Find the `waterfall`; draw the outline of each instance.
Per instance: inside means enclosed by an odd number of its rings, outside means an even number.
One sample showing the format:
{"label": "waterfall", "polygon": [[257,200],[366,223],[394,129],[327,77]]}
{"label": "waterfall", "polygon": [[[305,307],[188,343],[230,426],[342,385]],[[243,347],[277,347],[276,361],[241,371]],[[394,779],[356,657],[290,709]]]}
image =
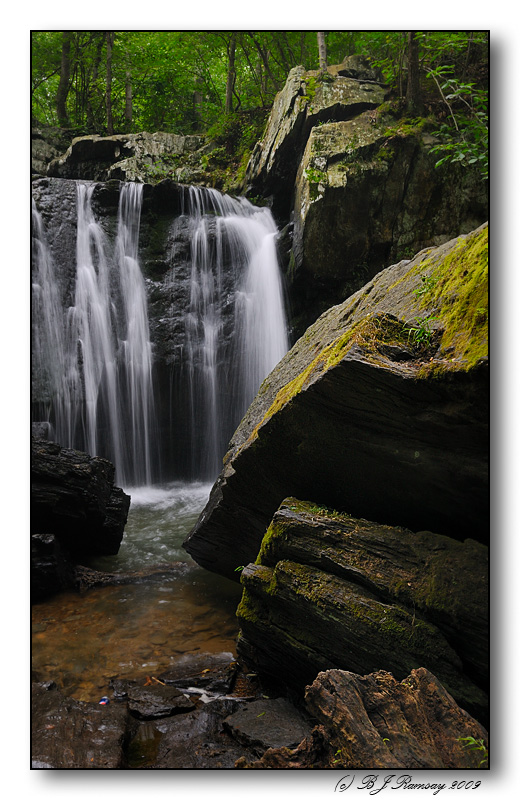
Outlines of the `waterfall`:
{"label": "waterfall", "polygon": [[149,338],[145,284],[137,260],[140,205],[142,187],[131,184],[121,186],[116,243],[112,253],[108,238],[92,211],[92,197],[96,184],[77,182],[74,288],[60,287],[52,254],[44,233],[42,218],[33,202],[33,373],[38,387],[32,391],[39,396],[36,415],[49,421],[52,437],[61,444],[108,458],[115,464],[117,481],[122,485],[150,483],[152,479],[152,450],[151,433],[153,413],[151,374],[151,347]]}
{"label": "waterfall", "polygon": [[[264,379],[288,349],[282,287],[276,253],[277,228],[268,208],[257,208],[243,198],[230,198],[213,189],[177,186],[179,204],[167,220],[163,274],[159,281],[143,278],[141,231],[143,186],[135,183],[121,183],[116,224],[96,204],[96,190],[103,185],[47,178],[35,191],[37,202],[33,204],[33,380],[34,420],[48,422],[51,437],[66,447],[73,447],[110,459],[115,465],[118,484],[126,487],[151,484],[170,479],[213,480],[220,470],[229,440]],[[150,321],[150,297],[169,297],[169,312],[158,312],[155,305]],[[150,237],[150,219],[145,237]]]}
{"label": "waterfall", "polygon": [[268,208],[257,208],[244,198],[237,199],[221,195],[217,190],[186,187],[183,199],[183,213],[177,224],[188,221],[191,239],[191,264],[188,312],[185,317],[185,360],[190,399],[190,425],[191,475],[212,479],[220,472],[227,443],[264,379],[288,350],[288,342],[282,288],[275,243],[277,228]]}
{"label": "waterfall", "polygon": [[122,373],[123,384],[121,391],[126,407],[122,412],[122,418],[128,422],[126,434],[126,447],[129,452],[133,483],[139,485],[151,483],[153,473],[151,459],[152,448],[151,441],[154,413],[152,374],[152,352],[150,339],[145,282],[138,261],[139,230],[142,200],[142,185],[133,183],[122,184],[118,216],[118,229],[116,248],[122,299],[122,316],[125,327],[122,340]]}

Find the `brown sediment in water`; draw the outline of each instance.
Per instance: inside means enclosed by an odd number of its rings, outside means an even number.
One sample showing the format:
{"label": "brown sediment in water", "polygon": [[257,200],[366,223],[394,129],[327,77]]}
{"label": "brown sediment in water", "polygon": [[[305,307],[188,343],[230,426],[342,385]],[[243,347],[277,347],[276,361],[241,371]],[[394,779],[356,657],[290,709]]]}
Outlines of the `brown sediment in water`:
{"label": "brown sediment in water", "polygon": [[68,695],[78,700],[96,701],[106,693],[110,679],[116,677],[134,678],[159,673],[168,669],[186,654],[228,652],[234,656],[238,629],[235,614],[240,592],[239,587],[227,581],[217,583],[216,577],[194,566],[183,575],[165,582],[101,587],[82,594],[66,593],[32,607],[32,672],[38,680],[52,680]]}

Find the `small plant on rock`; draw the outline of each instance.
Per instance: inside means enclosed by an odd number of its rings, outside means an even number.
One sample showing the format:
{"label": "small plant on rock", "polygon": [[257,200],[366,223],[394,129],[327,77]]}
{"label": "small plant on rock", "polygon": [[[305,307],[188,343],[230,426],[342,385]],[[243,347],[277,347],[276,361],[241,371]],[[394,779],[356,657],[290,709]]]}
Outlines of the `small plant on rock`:
{"label": "small plant on rock", "polygon": [[489,758],[488,750],[483,739],[477,739],[471,736],[457,738],[457,741],[461,742],[463,746],[470,751],[476,751],[482,755],[482,757],[478,764],[478,768],[487,766]]}
{"label": "small plant on rock", "polygon": [[404,329],[408,335],[408,341],[418,347],[428,347],[431,341],[434,331],[433,323],[439,318],[431,315],[423,318],[419,317],[414,318],[413,325],[405,324]]}

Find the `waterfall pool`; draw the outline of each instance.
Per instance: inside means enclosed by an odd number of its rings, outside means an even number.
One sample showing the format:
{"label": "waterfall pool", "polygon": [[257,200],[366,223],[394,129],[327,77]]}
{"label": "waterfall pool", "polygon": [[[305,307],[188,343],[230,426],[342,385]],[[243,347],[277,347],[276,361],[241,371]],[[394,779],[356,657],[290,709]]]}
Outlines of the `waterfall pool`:
{"label": "waterfall pool", "polygon": [[95,702],[109,692],[108,684],[112,676],[131,679],[158,675],[191,654],[227,652],[235,656],[235,641],[238,630],[235,613],[241,594],[241,586],[197,566],[182,548],[182,542],[205,504],[211,487],[206,483],[178,483],[166,486],[126,489],[133,499],[119,555],[90,561],[87,565],[108,572],[130,572],[166,562],[183,562],[183,567],[160,581],[95,588],[83,593],[63,593],[32,607],[32,658],[34,674],[40,680],[53,680],[64,693],[79,700]]}

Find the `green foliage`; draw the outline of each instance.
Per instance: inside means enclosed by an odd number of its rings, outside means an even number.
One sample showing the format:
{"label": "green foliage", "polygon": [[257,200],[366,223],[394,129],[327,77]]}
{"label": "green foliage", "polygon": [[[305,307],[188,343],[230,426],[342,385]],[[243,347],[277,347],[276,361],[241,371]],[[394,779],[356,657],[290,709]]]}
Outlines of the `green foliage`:
{"label": "green foliage", "polygon": [[428,78],[432,78],[436,84],[444,102],[449,109],[450,115],[447,122],[441,125],[437,131],[442,143],[432,148],[432,152],[442,156],[436,163],[436,168],[446,163],[460,163],[464,166],[478,165],[483,179],[488,179],[489,157],[488,113],[488,94],[486,90],[477,88],[475,83],[461,81],[455,77],[453,66],[441,66],[428,72]]}
{"label": "green foliage", "polygon": [[437,282],[437,278],[425,274],[421,274],[420,277],[421,283],[420,287],[414,290],[414,294],[418,297],[429,294]]}
{"label": "green foliage", "polygon": [[482,757],[479,762],[477,768],[488,766],[489,756],[488,750],[483,739],[477,739],[471,736],[457,738],[457,741],[461,742],[466,749],[478,752]]}
{"label": "green foliage", "polygon": [[[276,93],[283,87],[290,69],[301,64],[306,70],[317,70],[319,62],[316,31],[180,31],[115,31],[111,63],[111,98],[114,133],[162,130],[181,134],[211,132],[237,171],[259,137]],[[488,175],[487,32],[436,31],[415,33],[420,52],[420,64],[427,109],[439,140],[433,149],[438,166],[449,163],[479,167],[484,178]],[[106,31],[72,31],[66,110],[73,134],[106,133],[107,56]],[[341,63],[347,55],[360,54],[369,57],[388,85],[396,135],[418,132],[424,120],[399,120],[407,75],[407,36],[405,31],[331,31],[326,34],[329,64]],[[31,36],[31,94],[34,123],[58,126],[57,100],[64,35],[62,31],[32,31]],[[307,78],[307,102],[311,105],[318,81],[334,80],[330,73]],[[232,112],[226,114],[226,87],[232,85]]]}
{"label": "green foliage", "polygon": [[415,317],[412,324],[408,324],[403,327],[408,336],[408,340],[415,346],[422,348],[430,345],[434,331],[433,322],[438,321],[438,317],[430,315],[426,317]]}

